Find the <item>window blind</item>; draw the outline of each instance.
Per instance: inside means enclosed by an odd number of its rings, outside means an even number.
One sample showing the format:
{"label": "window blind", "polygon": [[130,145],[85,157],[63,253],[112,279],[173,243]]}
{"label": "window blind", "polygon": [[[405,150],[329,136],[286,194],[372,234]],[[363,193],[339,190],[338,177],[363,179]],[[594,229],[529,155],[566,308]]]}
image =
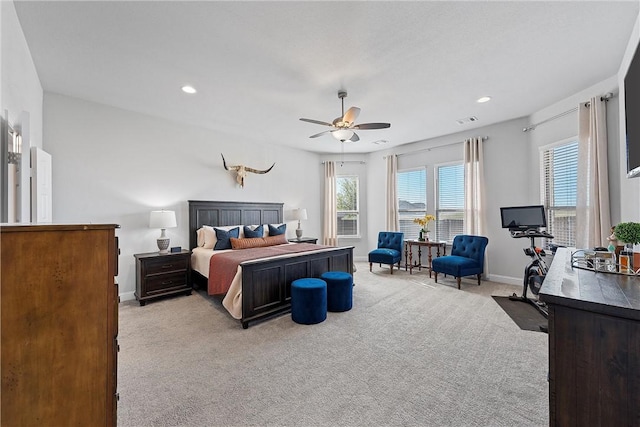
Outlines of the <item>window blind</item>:
{"label": "window blind", "polygon": [[464,227],[464,164],[459,164],[440,166],[437,169],[437,182],[436,239],[451,242],[455,236],[463,233]]}
{"label": "window blind", "polygon": [[398,172],[397,178],[398,209],[400,230],[406,239],[414,239],[418,238],[420,226],[412,221],[415,218],[423,217],[427,211],[427,191],[426,168],[421,169]]}
{"label": "window blind", "polygon": [[548,248],[550,243],[566,246],[575,246],[575,238],[577,183],[578,149],[578,141],[573,141],[568,143],[541,150],[540,162],[541,190],[547,218],[547,231],[554,236],[554,240],[545,239],[544,247]]}

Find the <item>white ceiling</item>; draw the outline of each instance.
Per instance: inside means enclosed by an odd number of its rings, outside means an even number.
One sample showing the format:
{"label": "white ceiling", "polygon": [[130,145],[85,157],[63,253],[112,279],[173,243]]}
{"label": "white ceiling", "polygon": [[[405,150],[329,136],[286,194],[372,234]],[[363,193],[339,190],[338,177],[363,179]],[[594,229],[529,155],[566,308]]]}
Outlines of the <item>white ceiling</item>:
{"label": "white ceiling", "polygon": [[[527,115],[616,74],[638,13],[639,1],[470,1],[286,2],[94,1],[18,1],[14,3],[44,90],[71,96],[215,130],[226,140],[285,145],[316,152],[340,152],[340,143],[328,135],[313,139],[307,137],[326,129],[322,126],[298,121],[302,117],[330,122],[341,114],[337,90],[346,89],[345,109],[355,105],[363,109],[357,122],[391,122],[390,129],[359,131],[360,143],[346,143],[345,152],[368,152],[461,131]],[[455,120],[476,115],[478,122],[460,126]],[[190,83],[199,93],[186,96],[179,88]],[[488,94],[493,100],[479,105],[476,99]],[[378,140],[388,140],[387,144],[375,145]]]}

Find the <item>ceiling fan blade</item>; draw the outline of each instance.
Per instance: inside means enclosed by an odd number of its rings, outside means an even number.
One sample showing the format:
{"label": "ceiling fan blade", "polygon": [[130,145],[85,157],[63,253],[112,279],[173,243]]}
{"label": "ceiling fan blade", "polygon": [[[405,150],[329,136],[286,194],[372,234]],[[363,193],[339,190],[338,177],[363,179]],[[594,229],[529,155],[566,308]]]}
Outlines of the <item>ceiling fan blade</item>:
{"label": "ceiling fan blade", "polygon": [[361,110],[357,107],[352,107],[347,110],[342,118],[342,122],[347,122],[351,124],[353,124],[357,118]]}
{"label": "ceiling fan blade", "polygon": [[330,130],[326,130],[328,131],[324,131],[310,136],[309,138],[315,138],[323,135],[329,132],[333,132]]}
{"label": "ceiling fan blade", "polygon": [[327,122],[311,119],[304,118],[300,118],[301,121],[309,122],[311,123],[323,125],[328,126],[333,126],[332,124]]}
{"label": "ceiling fan blade", "polygon": [[364,124],[359,124],[352,127],[352,128],[365,130],[378,129],[388,128],[392,125],[389,123],[362,123]]}

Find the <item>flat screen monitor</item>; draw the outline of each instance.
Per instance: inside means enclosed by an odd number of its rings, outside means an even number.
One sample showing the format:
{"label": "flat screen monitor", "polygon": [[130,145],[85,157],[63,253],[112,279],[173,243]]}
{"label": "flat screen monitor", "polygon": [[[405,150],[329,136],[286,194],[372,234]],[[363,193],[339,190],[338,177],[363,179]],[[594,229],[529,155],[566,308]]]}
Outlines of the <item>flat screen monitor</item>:
{"label": "flat screen monitor", "polygon": [[636,49],[635,53],[631,60],[630,65],[624,79],[626,138],[627,177],[631,178],[640,176],[640,77],[640,44]]}
{"label": "flat screen monitor", "polygon": [[546,218],[543,205],[535,205],[531,206],[501,207],[501,214],[502,228],[507,228],[517,230],[538,229],[546,226]]}

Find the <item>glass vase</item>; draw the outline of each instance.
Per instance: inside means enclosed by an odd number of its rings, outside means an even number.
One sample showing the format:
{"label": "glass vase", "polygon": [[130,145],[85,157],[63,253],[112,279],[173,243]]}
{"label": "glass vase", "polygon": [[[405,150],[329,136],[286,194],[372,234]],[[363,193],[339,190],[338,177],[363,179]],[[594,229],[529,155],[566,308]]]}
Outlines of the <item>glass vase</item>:
{"label": "glass vase", "polygon": [[627,243],[624,247],[620,254],[619,260],[620,266],[620,273],[632,274],[634,272],[633,257],[633,245]]}

